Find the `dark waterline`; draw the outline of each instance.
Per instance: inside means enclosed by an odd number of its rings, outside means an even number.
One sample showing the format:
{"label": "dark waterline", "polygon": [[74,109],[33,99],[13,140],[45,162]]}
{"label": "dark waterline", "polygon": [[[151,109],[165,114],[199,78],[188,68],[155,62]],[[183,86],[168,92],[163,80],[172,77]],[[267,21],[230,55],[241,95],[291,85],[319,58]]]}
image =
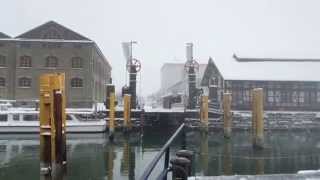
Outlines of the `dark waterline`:
{"label": "dark waterline", "polygon": [[[316,132],[307,131],[265,132],[266,148],[261,151],[254,151],[251,144],[250,133],[245,131],[238,132],[234,132],[231,140],[225,140],[220,132],[211,132],[208,134],[195,131],[187,132],[187,148],[195,152],[194,170],[196,175],[251,174],[290,173],[295,173],[299,170],[310,169],[319,169],[320,165],[320,133]],[[68,135],[67,144],[68,161],[66,179],[71,180],[93,180],[112,179],[116,180],[129,179],[137,179],[141,174],[147,165],[173,132],[173,130],[161,129],[163,130],[150,130],[145,132],[143,136],[138,133],[134,133],[129,136],[125,136],[120,133],[116,134],[114,143],[109,142],[106,134],[90,134]],[[0,179],[26,179],[30,180],[39,179],[39,144],[38,135],[0,135]],[[179,139],[172,148],[171,155],[173,156],[175,151],[180,150],[180,144]],[[156,168],[155,173],[159,172],[163,165],[163,159]]]}

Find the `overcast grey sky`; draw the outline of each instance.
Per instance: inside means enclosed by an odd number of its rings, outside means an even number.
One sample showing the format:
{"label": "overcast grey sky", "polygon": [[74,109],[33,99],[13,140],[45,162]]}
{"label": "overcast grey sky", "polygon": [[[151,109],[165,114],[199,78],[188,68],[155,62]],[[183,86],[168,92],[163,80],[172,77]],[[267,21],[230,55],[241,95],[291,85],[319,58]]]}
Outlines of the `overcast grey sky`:
{"label": "overcast grey sky", "polygon": [[[316,0],[157,0],[57,0],[51,1],[47,0],[2,0],[0,14],[1,18],[0,25],[0,31],[15,36],[48,21],[53,20],[74,30],[96,41],[112,65],[113,69],[112,75],[118,90],[125,84],[125,61],[122,53],[121,42],[135,40],[140,43],[134,47],[134,53],[142,62],[142,94],[148,94],[159,89],[160,83],[160,68],[164,62],[185,62],[185,42],[194,42],[194,57],[203,63],[207,62],[209,56],[213,57],[215,61],[230,61],[233,51],[239,56],[270,57],[320,58],[320,10],[320,1]],[[231,67],[229,71],[237,71]]]}

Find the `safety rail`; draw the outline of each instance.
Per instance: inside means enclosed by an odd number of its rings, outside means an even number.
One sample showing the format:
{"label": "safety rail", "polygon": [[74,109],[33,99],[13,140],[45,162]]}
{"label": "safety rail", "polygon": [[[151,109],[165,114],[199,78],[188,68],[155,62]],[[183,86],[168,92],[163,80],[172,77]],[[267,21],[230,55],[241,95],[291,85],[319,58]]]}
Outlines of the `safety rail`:
{"label": "safety rail", "polygon": [[140,178],[140,180],[147,180],[157,164],[163,155],[164,153],[165,155],[164,168],[160,174],[156,179],[159,180],[166,180],[167,178],[167,174],[170,170],[169,167],[170,151],[170,147],[171,145],[176,139],[180,134],[180,133],[184,133],[185,124],[184,123],[180,125],[180,126],[175,132],[161,149],[151,162],[147,167]]}

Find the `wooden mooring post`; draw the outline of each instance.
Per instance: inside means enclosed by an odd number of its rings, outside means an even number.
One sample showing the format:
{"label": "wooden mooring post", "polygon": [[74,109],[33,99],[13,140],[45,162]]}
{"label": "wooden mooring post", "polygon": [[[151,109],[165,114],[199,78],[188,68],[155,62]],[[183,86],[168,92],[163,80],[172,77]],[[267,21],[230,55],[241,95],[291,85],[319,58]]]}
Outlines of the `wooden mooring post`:
{"label": "wooden mooring post", "polygon": [[124,118],[124,130],[125,132],[129,132],[130,131],[132,127],[131,118],[131,95],[127,94],[125,94],[124,97],[124,110],[123,114]]}
{"label": "wooden mooring post", "polygon": [[208,115],[209,107],[208,100],[208,96],[202,96],[201,99],[200,116],[200,121],[202,129],[208,131],[208,124],[209,126]]}
{"label": "wooden mooring post", "polygon": [[113,140],[114,136],[115,126],[115,94],[113,91],[111,94],[110,92],[109,107],[109,123],[108,121],[109,129],[109,139],[112,140]]}
{"label": "wooden mooring post", "polygon": [[263,89],[261,88],[254,88],[252,92],[252,129],[253,147],[255,148],[262,149],[264,146],[264,122],[263,99]]}
{"label": "wooden mooring post", "polygon": [[60,177],[59,173],[62,174],[65,168],[66,160],[66,128],[65,99],[65,75],[62,73],[56,73],[54,74],[47,74],[40,76],[40,142],[40,173],[45,176]]}
{"label": "wooden mooring post", "polygon": [[231,105],[232,97],[231,93],[224,93],[223,96],[223,114],[224,130],[224,137],[226,138],[230,138],[231,136],[232,129],[231,128],[232,122]]}

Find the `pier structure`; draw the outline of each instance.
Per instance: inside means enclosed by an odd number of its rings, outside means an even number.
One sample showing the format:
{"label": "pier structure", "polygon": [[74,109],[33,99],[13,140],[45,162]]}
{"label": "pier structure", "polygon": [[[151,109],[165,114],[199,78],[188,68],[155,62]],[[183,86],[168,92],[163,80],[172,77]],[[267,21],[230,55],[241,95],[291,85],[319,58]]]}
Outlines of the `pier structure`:
{"label": "pier structure", "polygon": [[40,168],[40,172],[45,176],[50,176],[54,177],[61,173],[65,167],[62,165],[65,165],[67,160],[66,155],[66,117],[65,108],[66,104],[65,99],[65,75],[62,73],[55,73],[51,74],[47,74],[40,76]]}

